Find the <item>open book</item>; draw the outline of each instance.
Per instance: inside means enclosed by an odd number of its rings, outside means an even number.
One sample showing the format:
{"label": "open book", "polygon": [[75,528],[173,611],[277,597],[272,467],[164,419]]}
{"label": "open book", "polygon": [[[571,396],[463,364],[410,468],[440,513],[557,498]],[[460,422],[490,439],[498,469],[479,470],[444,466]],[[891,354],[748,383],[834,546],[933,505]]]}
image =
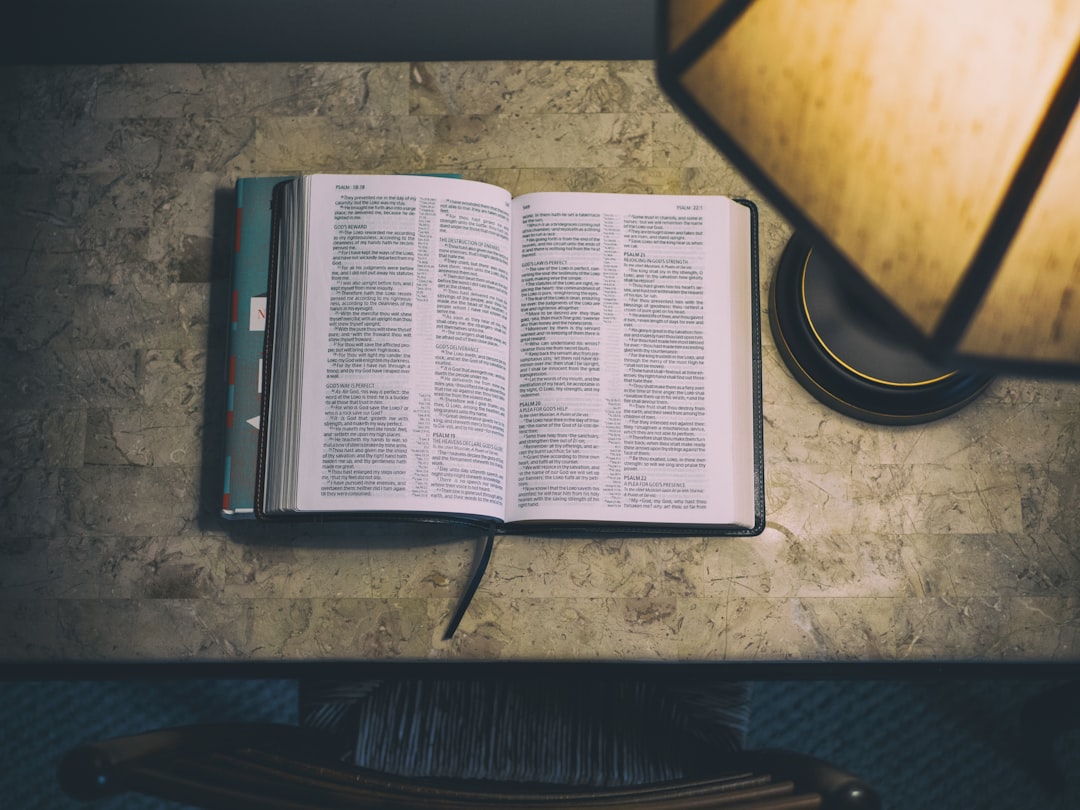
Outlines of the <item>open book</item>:
{"label": "open book", "polygon": [[764,528],[755,212],[751,206],[722,197],[534,192],[517,198],[491,184],[437,177],[311,175],[281,184],[275,189],[256,511],[262,516],[367,514],[453,517],[529,525],[529,530],[580,526],[648,531],[711,530],[750,535]]}

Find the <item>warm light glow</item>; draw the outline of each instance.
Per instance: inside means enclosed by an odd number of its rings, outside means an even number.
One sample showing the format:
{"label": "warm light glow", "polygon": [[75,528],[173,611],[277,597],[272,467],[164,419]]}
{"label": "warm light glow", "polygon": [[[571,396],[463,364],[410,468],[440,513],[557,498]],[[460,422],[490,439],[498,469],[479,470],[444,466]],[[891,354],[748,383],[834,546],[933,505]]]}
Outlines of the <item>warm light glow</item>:
{"label": "warm light glow", "polygon": [[680,0],[672,5],[672,13],[669,22],[669,48],[675,49],[685,41],[686,37],[690,34],[715,11],[724,4],[724,0]]}
{"label": "warm light glow", "polygon": [[1080,188],[1080,116],[1075,116],[1024,221],[960,347],[962,353],[1072,363],[1080,361]]}
{"label": "warm light glow", "polygon": [[[1080,3],[999,0],[755,0],[728,31],[682,76],[682,85],[752,161],[911,322],[927,335],[932,334],[985,234],[1076,49],[1080,32]],[[1063,181],[1045,193],[1004,268],[1012,286],[987,304],[986,318],[1000,320],[1024,285],[1028,311],[1052,320],[1056,302],[1071,290],[1072,336],[1059,343],[1069,360],[1077,360],[1076,325],[1080,320],[1075,219],[1079,183]],[[1030,279],[1035,267],[1055,268],[1048,290]],[[1078,178],[1075,157],[1054,168],[1055,176]],[[1030,335],[1038,343],[1054,330],[1048,324]],[[1037,233],[1052,227],[1053,246]],[[684,2],[674,1],[673,18],[681,15]],[[701,2],[688,4],[696,16]]]}

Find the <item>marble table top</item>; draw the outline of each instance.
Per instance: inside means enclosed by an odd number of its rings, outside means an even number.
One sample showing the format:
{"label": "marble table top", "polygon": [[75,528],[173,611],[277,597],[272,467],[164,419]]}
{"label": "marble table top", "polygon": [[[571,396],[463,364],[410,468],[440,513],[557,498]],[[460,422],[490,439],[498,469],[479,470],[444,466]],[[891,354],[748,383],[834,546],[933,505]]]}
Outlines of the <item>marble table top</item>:
{"label": "marble table top", "polygon": [[761,206],[762,284],[766,287],[791,228],[667,103],[647,62],[485,63],[448,64],[234,64],[2,68],[0,76],[0,662],[512,660],[725,661],[1078,661],[1080,652],[1080,383],[1000,378],[967,410],[923,427],[887,428],[859,423],[826,409],[795,383],[763,333],[767,530],[757,538],[603,539],[504,537],[456,637],[441,636],[472,564],[477,536],[403,524],[270,526],[219,520],[226,296],[234,183],[238,177],[316,172],[451,171],[523,192],[542,189],[746,195]]}

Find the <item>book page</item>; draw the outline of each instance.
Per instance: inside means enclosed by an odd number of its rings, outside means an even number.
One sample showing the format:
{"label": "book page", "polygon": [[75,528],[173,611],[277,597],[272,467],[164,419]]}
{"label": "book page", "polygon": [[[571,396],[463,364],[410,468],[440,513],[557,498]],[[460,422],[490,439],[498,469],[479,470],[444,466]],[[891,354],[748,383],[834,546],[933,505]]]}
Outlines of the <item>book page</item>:
{"label": "book page", "polygon": [[308,284],[297,507],[301,510],[422,510],[502,517],[505,492],[505,451],[509,337],[510,194],[491,185],[447,178],[388,176],[314,176],[307,179],[309,222],[307,262]]}
{"label": "book page", "polygon": [[516,277],[513,299],[513,316],[509,520],[625,521],[657,523],[754,524],[752,343],[748,211],[726,198],[547,193],[526,195],[514,201]]}

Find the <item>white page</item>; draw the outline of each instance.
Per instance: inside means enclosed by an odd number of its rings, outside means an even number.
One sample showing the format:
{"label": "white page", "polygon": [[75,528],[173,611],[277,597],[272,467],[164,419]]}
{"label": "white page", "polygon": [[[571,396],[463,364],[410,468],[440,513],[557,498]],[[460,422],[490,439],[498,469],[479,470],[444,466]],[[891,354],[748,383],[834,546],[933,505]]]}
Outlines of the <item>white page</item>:
{"label": "white page", "polygon": [[308,178],[310,220],[303,395],[297,506],[298,510],[420,510],[502,517],[505,488],[505,440],[509,331],[509,194],[495,186],[450,178],[322,175]]}
{"label": "white page", "polygon": [[[657,523],[754,524],[751,305],[749,295],[749,217],[744,207],[723,198],[543,193],[523,196],[514,202],[514,256],[518,261],[512,306],[515,328],[512,347],[508,520],[624,521]],[[740,266],[732,273],[732,252]]]}

